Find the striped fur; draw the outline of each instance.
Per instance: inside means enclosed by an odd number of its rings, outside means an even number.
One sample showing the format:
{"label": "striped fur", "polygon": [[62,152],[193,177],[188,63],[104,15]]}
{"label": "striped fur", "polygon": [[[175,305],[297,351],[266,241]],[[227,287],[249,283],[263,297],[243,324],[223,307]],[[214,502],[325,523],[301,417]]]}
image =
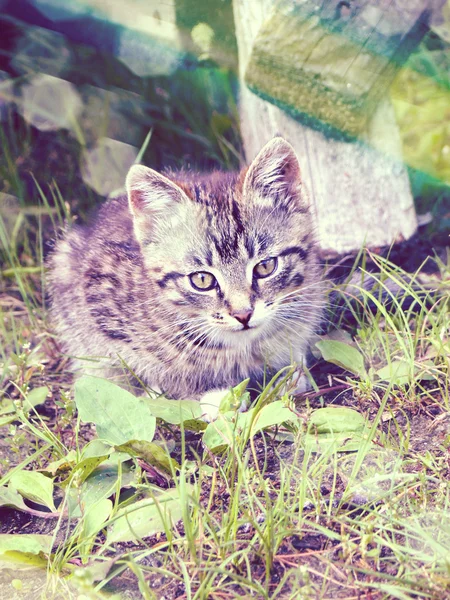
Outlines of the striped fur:
{"label": "striped fur", "polygon": [[[298,161],[291,146],[279,137],[265,146],[248,169],[240,173],[213,172],[207,175],[180,172],[161,175],[142,166],[132,167],[127,179],[128,195],[105,202],[89,226],[75,226],[58,242],[50,260],[50,287],[53,321],[67,352],[78,359],[73,363],[84,371],[91,371],[100,364],[110,377],[122,360],[144,384],[175,398],[200,398],[207,392],[229,387],[248,377],[260,381],[266,367],[277,370],[294,362],[300,365],[304,362],[310,339],[322,318],[323,296],[308,199],[302,185]],[[195,290],[188,276],[198,271],[212,273],[218,285],[209,291]],[[254,270],[259,261],[277,257],[278,267],[268,278],[256,279]],[[243,311],[252,316],[245,327],[236,317]],[[93,356],[102,358],[99,363],[82,360]]]}

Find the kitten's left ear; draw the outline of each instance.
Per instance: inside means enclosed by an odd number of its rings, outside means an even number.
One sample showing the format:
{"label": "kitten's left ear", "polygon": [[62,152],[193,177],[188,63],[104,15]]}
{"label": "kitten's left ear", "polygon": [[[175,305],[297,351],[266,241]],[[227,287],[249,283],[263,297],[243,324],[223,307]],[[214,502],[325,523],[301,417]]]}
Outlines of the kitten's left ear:
{"label": "kitten's left ear", "polygon": [[161,221],[167,225],[179,213],[180,207],[187,199],[186,194],[178,185],[166,177],[155,171],[142,165],[133,165],[127,175],[126,182],[130,211],[133,217],[135,235],[139,242],[151,238],[159,221]]}
{"label": "kitten's left ear", "polygon": [[251,164],[245,177],[243,189],[244,196],[252,197],[257,203],[268,206],[274,206],[278,204],[290,205],[305,209],[309,206],[309,202],[306,193],[302,188],[302,183],[299,163],[294,149],[287,141],[280,137],[276,137],[265,145]]}

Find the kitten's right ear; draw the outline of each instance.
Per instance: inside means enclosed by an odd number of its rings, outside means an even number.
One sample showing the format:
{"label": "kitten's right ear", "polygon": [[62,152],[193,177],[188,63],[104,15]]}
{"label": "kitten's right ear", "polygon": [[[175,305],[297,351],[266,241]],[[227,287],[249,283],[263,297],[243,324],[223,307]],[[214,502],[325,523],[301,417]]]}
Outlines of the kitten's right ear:
{"label": "kitten's right ear", "polygon": [[162,218],[167,224],[177,212],[179,205],[187,199],[184,191],[168,178],[149,168],[142,165],[132,165],[126,179],[126,186],[130,211],[133,217],[135,235],[139,242],[149,238],[157,221]]}
{"label": "kitten's right ear", "polygon": [[250,165],[246,174],[243,187],[244,194],[255,202],[268,207],[279,205],[298,207],[303,209],[307,208],[309,203],[306,193],[303,188],[299,163],[294,149],[287,141],[280,137],[275,137],[265,145]]}

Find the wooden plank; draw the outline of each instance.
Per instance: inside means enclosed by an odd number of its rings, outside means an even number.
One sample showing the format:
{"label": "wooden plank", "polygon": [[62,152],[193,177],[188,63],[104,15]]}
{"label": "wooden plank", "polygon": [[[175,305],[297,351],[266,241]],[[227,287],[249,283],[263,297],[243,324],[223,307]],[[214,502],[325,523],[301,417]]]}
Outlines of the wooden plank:
{"label": "wooden plank", "polygon": [[234,10],[239,56],[241,127],[247,159],[251,161],[265,142],[275,135],[281,135],[291,142],[299,156],[304,180],[311,194],[316,216],[318,239],[324,256],[358,250],[364,243],[371,247],[383,246],[408,238],[415,233],[417,225],[414,205],[406,169],[402,161],[401,143],[392,108],[387,100],[383,100],[376,109],[366,128],[366,141],[352,142],[327,138],[323,132],[312,129],[296,121],[278,107],[253,94],[245,83],[244,78],[253,43],[263,22],[273,6],[272,0],[234,0]]}

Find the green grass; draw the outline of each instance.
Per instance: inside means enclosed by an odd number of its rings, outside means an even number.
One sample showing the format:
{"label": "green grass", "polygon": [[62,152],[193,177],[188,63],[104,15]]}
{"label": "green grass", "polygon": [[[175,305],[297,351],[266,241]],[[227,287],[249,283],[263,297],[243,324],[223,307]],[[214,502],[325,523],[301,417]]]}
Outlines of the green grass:
{"label": "green grass", "polygon": [[[5,397],[14,395],[17,413],[13,424],[3,426],[9,447],[5,468],[4,485],[13,473],[25,469],[45,469],[50,462],[67,458],[66,470],[53,475],[55,497],[63,498],[52,524],[53,554],[47,554],[49,598],[57,588],[74,599],[80,591],[94,598],[104,589],[129,587],[136,598],[182,597],[191,598],[341,598],[365,597],[370,592],[372,598],[444,598],[450,591],[449,553],[450,547],[448,466],[446,459],[450,442],[449,411],[448,264],[438,263],[442,277],[419,283],[420,274],[402,286],[415,297],[419,308],[414,313],[394,300],[389,310],[380,303],[376,290],[359,293],[377,306],[374,315],[356,304],[350,304],[357,324],[352,342],[365,359],[366,378],[340,372],[330,384],[342,384],[346,398],[336,397],[335,402],[351,405],[369,421],[372,432],[357,452],[312,452],[305,443],[305,427],[321,398],[299,400],[295,409],[303,426],[271,431],[249,437],[236,434],[235,441],[218,457],[200,445],[200,436],[160,423],[158,430],[173,447],[181,468],[162,479],[178,490],[182,518],[174,526],[164,517],[161,532],[133,547],[106,545],[101,530],[113,522],[120,503],[154,493],[154,483],[138,458],[129,459],[125,466],[133,472],[133,490],[123,487],[123,473],[116,471],[109,493],[114,508],[97,536],[98,523],[89,511],[80,518],[68,517],[66,509],[69,493],[83,484],[79,469],[87,430],[73,414],[73,404],[65,391],[70,388],[63,370],[61,379],[41,368],[49,359],[44,341],[52,338],[39,304],[41,275],[39,254],[30,272],[21,269],[19,249],[9,247],[4,270],[7,293],[18,299],[18,308],[2,307],[2,370],[11,384]],[[50,385],[59,410],[51,416],[23,410],[30,390],[42,383]],[[379,265],[381,283],[388,277],[401,283],[401,269],[378,257],[373,257]],[[386,380],[376,373],[400,360],[406,367]],[[31,585],[19,572],[15,579]]]}
{"label": "green grass", "polygon": [[[2,504],[26,502],[19,510],[28,526],[0,539],[0,562],[9,559],[12,571],[0,569],[0,590],[22,590],[23,597],[99,598],[106,592],[125,598],[310,598],[446,598],[450,593],[450,499],[448,453],[450,445],[449,396],[450,331],[449,326],[450,256],[436,260],[436,275],[425,275],[422,269],[408,277],[390,261],[366,252],[365,259],[376,262],[379,284],[369,290],[343,287],[336,291],[347,312],[332,317],[350,356],[362,361],[365,368],[357,370],[338,352],[329,364],[319,359],[311,370],[315,391],[293,403],[285,387],[264,389],[254,405],[253,425],[245,428],[238,413],[233,415],[223,453],[216,454],[204,443],[206,434],[158,420],[154,442],[159,444],[161,455],[140,452],[124,453],[113,446],[96,447],[94,429],[77,417],[71,378],[47,320],[43,258],[45,243],[70,216],[67,202],[76,173],[67,173],[64,188],[42,185],[48,173],[39,173],[38,184],[27,189],[20,161],[31,154],[36,140],[23,124],[5,129],[0,169],[5,190],[19,198],[18,206],[0,222],[2,263],[0,284],[1,472],[0,484],[12,492],[18,472],[42,473],[57,505],[57,512],[30,501],[30,487],[25,486]],[[322,405],[348,406],[361,416],[366,428],[354,451],[338,451],[331,444],[316,452],[315,440],[323,441],[323,433],[311,424]],[[142,501],[148,502],[146,523],[155,523],[149,538],[136,534],[140,543],[106,542],[105,534],[117,528],[123,506],[128,506],[130,524]],[[212,159],[225,167],[236,163],[237,154],[212,121],[201,124],[187,114],[204,147],[213,148]],[[283,402],[293,416],[289,422],[255,433],[254,422],[276,402]],[[43,549],[5,554],[4,548],[21,534],[39,534]],[[394,296],[388,308],[383,301],[392,280],[416,303],[414,311]],[[50,393],[44,406],[33,407],[33,391],[47,386]],[[91,198],[86,197],[78,203],[80,217]],[[62,135],[62,150],[74,150]],[[331,327],[324,342],[336,336]],[[337,369],[333,363],[345,364],[347,370]],[[163,494],[174,493],[176,502]],[[19,570],[25,564],[33,570]]]}

